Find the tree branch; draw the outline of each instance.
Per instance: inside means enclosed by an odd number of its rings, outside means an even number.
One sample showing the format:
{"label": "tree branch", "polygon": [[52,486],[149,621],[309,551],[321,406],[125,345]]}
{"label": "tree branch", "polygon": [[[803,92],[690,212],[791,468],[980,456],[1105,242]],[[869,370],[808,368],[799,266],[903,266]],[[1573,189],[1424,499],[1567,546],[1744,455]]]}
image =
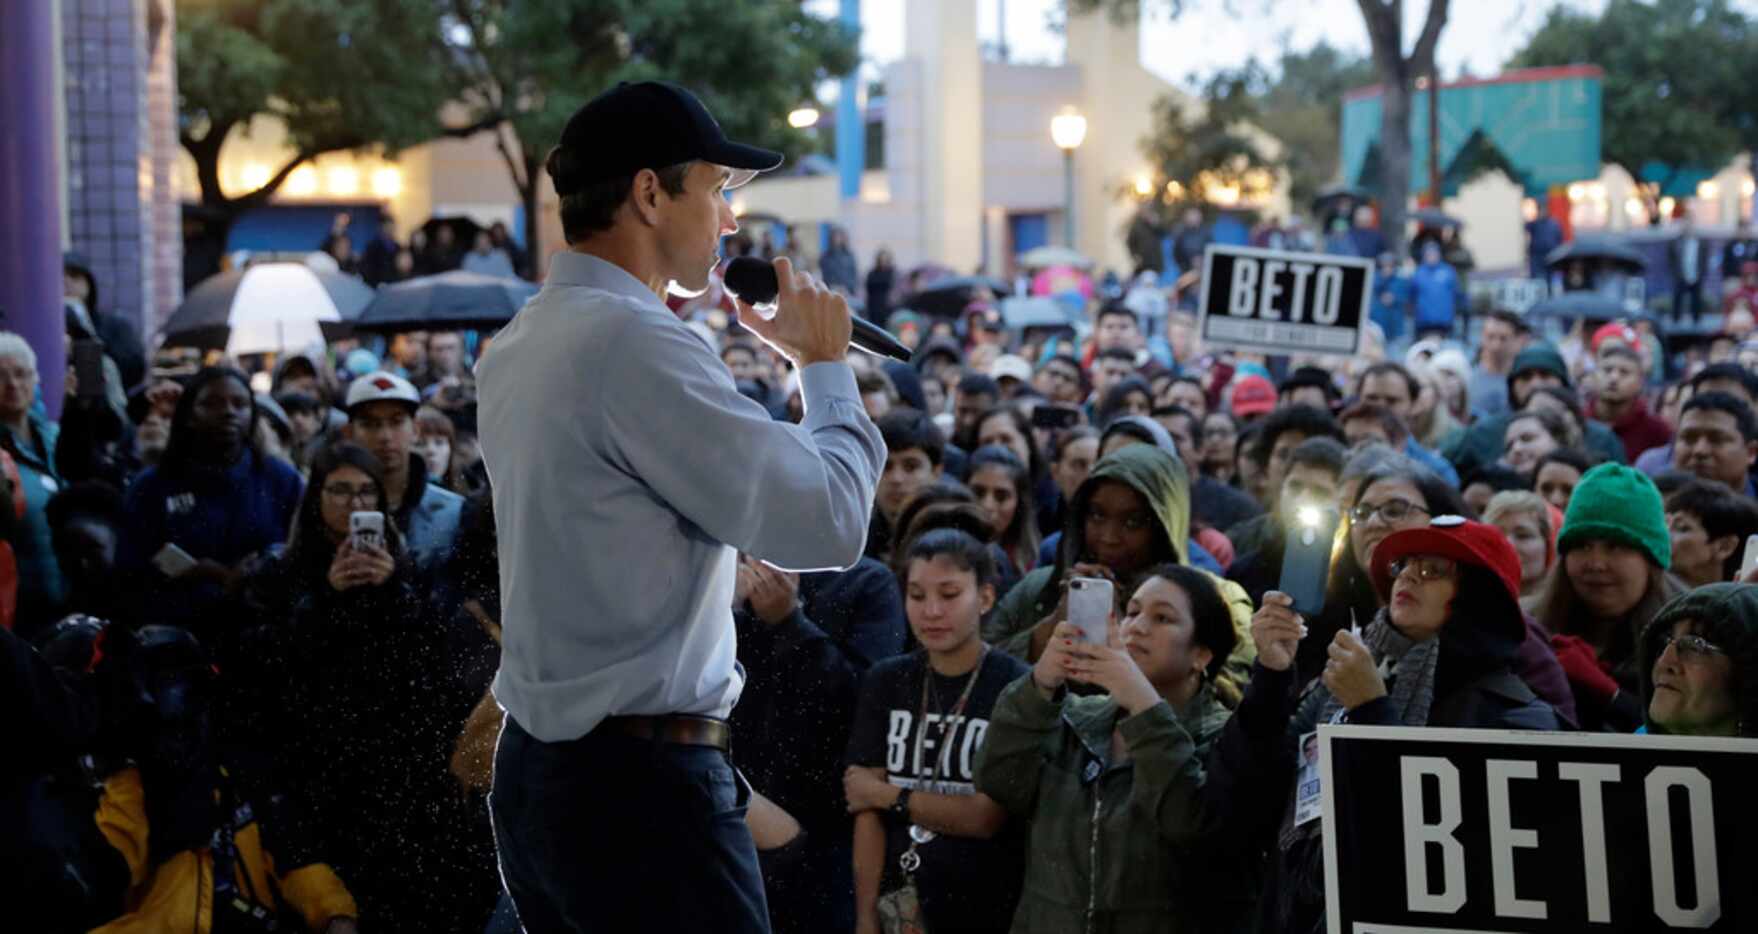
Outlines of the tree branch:
{"label": "tree branch", "polygon": [[1357,0],[1370,40],[1372,55],[1378,63],[1382,82],[1393,80],[1393,75],[1402,72],[1402,57],[1400,25],[1396,0]]}
{"label": "tree branch", "polygon": [[1420,73],[1432,73],[1434,69],[1434,57],[1439,38],[1448,16],[1449,0],[1430,0],[1428,12],[1422,31],[1412,51],[1409,60],[1414,70]]}
{"label": "tree branch", "polygon": [[495,129],[505,120],[505,116],[497,109],[464,126],[456,127],[442,127],[439,132],[439,136],[446,138],[467,138],[487,130]]}
{"label": "tree branch", "polygon": [[316,152],[300,151],[289,161],[282,166],[263,186],[238,198],[232,200],[232,205],[241,213],[266,203],[293,172],[300,166],[320,153]]}
{"label": "tree branch", "polygon": [[495,136],[496,146],[506,165],[515,186],[529,202],[535,179],[532,172],[523,172],[506,144],[505,134],[498,125],[495,130]]}

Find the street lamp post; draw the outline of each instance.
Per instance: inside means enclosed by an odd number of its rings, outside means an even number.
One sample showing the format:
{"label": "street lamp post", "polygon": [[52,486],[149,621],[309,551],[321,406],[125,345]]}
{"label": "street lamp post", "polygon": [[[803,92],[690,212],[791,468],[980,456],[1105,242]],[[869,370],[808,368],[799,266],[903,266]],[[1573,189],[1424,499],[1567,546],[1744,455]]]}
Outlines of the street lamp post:
{"label": "street lamp post", "polygon": [[1066,107],[1051,120],[1051,134],[1055,145],[1063,151],[1065,182],[1065,239],[1069,248],[1076,248],[1074,157],[1075,151],[1083,142],[1087,131],[1087,120],[1072,107]]}

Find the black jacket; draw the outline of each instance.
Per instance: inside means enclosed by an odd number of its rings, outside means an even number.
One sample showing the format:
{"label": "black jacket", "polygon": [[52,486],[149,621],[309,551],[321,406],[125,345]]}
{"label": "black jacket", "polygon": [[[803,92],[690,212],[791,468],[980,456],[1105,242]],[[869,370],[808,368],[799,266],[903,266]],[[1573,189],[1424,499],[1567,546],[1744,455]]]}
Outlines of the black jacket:
{"label": "black jacket", "polygon": [[804,834],[796,854],[785,860],[765,859],[764,874],[776,931],[784,932],[846,929],[853,896],[851,824],[841,793],[842,760],[854,714],[861,675],[873,664],[902,652],[906,627],[900,591],[891,571],[877,561],[865,557],[847,571],[801,574],[798,607],[790,618],[770,626],[743,607],[735,612],[739,658],[748,679],[732,713],[733,759],[754,787],[800,821]]}

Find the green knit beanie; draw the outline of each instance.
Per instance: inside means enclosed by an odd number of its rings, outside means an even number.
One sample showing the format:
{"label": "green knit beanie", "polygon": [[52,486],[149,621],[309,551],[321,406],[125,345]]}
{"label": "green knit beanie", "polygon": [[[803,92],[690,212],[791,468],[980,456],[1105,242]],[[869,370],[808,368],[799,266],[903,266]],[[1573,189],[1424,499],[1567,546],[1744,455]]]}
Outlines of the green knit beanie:
{"label": "green knit beanie", "polygon": [[1662,499],[1654,483],[1640,470],[1610,462],[1596,466],[1583,475],[1571,496],[1557,544],[1559,555],[1591,540],[1608,540],[1640,550],[1660,569],[1669,569],[1671,560],[1670,535],[1666,523]]}

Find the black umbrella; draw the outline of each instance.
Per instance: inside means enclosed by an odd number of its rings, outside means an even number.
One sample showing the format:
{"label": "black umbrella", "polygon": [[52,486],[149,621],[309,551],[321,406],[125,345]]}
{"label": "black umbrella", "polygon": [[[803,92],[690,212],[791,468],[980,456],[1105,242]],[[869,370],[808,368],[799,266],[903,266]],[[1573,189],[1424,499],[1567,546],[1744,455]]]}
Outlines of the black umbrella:
{"label": "black umbrella", "polygon": [[1640,273],[1645,270],[1647,262],[1643,255],[1630,246],[1603,236],[1587,235],[1577,238],[1556,248],[1545,257],[1547,269],[1553,269],[1567,262],[1578,260],[1621,268],[1633,273]]}
{"label": "black umbrella", "polygon": [[903,304],[921,314],[945,318],[954,318],[961,314],[977,289],[986,287],[997,298],[1011,294],[1012,287],[1000,279],[983,276],[966,276],[939,279],[906,299]]}
{"label": "black umbrella", "polygon": [[1463,221],[1434,208],[1424,208],[1412,213],[1409,218],[1421,227],[1439,229],[1463,228]]}
{"label": "black umbrella", "polygon": [[1526,312],[1525,317],[1535,320],[1552,319],[1584,319],[1592,321],[1628,321],[1643,320],[1659,326],[1660,322],[1651,314],[1645,311],[1632,311],[1618,300],[1594,291],[1577,291],[1564,293],[1539,302]]}
{"label": "black umbrella", "polygon": [[1354,205],[1368,203],[1373,200],[1373,195],[1363,189],[1345,185],[1338,185],[1321,190],[1312,200],[1312,211],[1314,215],[1321,218],[1327,215],[1331,206],[1346,202],[1350,202],[1352,211]]}
{"label": "black umbrella", "polygon": [[491,330],[503,327],[540,287],[525,280],[496,277],[458,270],[408,280],[383,286],[355,323],[355,329],[383,333],[429,330]]}
{"label": "black umbrella", "polygon": [[352,322],[373,298],[373,290],[356,277],[313,269],[301,263],[265,263],[214,275],[194,287],[163,328],[165,346],[223,350],[234,356],[302,348],[346,335]]}

